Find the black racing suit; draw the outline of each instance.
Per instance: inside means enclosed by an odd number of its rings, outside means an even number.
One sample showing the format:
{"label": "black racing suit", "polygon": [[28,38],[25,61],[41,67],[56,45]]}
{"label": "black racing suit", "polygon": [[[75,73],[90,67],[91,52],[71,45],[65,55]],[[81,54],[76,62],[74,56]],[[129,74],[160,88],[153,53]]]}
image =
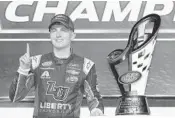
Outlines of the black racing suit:
{"label": "black racing suit", "polygon": [[52,52],[47,54],[34,56],[30,58],[32,58],[32,65],[30,71],[25,71],[19,68],[13,82],[12,83],[10,88],[9,95],[10,99],[14,102],[22,100],[27,94],[32,87],[35,87],[34,113],[34,118],[79,118],[80,114],[80,108],[84,93],[86,96],[88,105],[90,112],[94,108],[99,108],[104,113],[104,107],[102,102],[102,98],[99,92],[98,88],[96,71],[94,62],[86,58],[81,57],[76,55],[77,54],[72,53],[70,57],[66,59],[60,59],[56,58]]}

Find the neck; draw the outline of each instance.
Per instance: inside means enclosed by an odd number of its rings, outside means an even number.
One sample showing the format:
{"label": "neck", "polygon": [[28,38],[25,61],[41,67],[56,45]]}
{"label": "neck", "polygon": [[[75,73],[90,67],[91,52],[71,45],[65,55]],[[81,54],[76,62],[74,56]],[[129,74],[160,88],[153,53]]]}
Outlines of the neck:
{"label": "neck", "polygon": [[56,57],[61,59],[62,58],[68,58],[71,54],[71,50],[69,45],[68,47],[61,49],[53,48],[53,52]]}

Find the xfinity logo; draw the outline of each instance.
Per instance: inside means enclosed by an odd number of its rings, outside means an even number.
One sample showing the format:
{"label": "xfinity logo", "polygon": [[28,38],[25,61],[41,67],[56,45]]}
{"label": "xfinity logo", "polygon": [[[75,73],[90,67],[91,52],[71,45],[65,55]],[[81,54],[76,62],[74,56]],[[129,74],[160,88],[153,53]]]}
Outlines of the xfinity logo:
{"label": "xfinity logo", "polygon": [[52,65],[52,61],[46,61],[48,62],[44,62],[43,61],[42,66],[47,67]]}

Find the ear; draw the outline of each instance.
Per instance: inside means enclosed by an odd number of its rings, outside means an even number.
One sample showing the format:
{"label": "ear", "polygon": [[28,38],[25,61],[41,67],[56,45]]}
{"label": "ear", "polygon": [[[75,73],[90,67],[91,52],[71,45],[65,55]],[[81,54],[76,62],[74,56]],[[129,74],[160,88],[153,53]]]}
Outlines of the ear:
{"label": "ear", "polygon": [[72,32],[71,37],[71,41],[73,41],[75,39],[76,35],[76,33],[74,32]]}

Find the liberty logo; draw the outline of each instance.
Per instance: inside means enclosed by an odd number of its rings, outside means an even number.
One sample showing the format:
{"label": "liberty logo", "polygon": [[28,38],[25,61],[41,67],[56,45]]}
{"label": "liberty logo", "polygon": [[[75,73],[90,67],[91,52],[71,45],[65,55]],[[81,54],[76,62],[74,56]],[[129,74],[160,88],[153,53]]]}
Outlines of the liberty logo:
{"label": "liberty logo", "polygon": [[48,86],[47,90],[46,95],[50,95],[53,96],[54,99],[58,101],[62,101],[66,99],[69,91],[69,87],[57,86],[56,85],[56,81],[49,81],[47,82]]}

